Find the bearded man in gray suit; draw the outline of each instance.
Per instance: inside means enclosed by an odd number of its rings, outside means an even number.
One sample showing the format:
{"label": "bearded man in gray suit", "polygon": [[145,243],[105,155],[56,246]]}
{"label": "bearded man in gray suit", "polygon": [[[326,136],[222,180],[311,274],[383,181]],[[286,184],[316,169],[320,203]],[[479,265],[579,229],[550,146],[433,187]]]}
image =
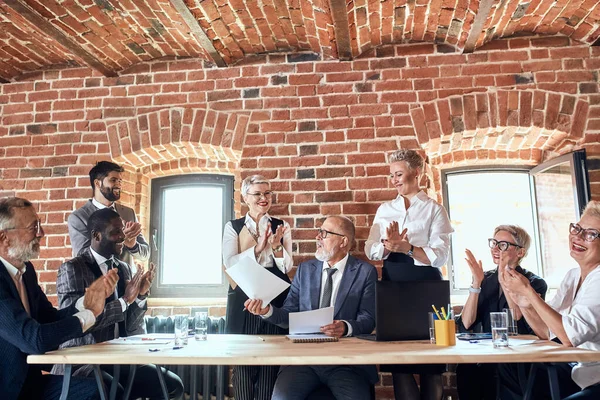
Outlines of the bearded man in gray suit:
{"label": "bearded man in gray suit", "polygon": [[144,262],[148,260],[150,255],[150,249],[148,244],[141,232],[142,228],[136,217],[134,210],[121,204],[115,203],[120,199],[122,184],[122,173],[124,169],[117,164],[106,161],[100,161],[89,171],[90,182],[93,192],[93,198],[71,214],[68,218],[68,228],[74,257],[79,255],[90,246],[91,240],[87,227],[89,218],[96,210],[109,207],[115,210],[124,221],[124,229],[125,239],[123,249],[117,258],[133,267],[133,259]]}

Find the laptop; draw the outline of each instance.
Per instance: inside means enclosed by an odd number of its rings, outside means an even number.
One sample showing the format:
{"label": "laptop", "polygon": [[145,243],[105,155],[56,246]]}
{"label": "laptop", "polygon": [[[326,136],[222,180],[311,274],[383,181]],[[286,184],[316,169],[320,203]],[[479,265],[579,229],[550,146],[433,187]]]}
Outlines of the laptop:
{"label": "laptop", "polygon": [[359,338],[370,340],[383,341],[424,340],[429,340],[429,329],[428,312],[432,311],[431,304],[435,305],[438,309],[442,306],[446,307],[450,302],[450,281],[407,281],[403,282],[379,281],[376,284],[376,335],[360,335]]}

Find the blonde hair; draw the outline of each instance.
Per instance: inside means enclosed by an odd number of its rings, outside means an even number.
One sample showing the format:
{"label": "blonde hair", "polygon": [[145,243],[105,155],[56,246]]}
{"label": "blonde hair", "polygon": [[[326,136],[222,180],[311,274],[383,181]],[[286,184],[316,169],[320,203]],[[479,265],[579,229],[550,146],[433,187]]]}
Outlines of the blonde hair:
{"label": "blonde hair", "polygon": [[582,216],[587,215],[600,219],[600,201],[595,200],[591,200],[586,206],[582,214]]}
{"label": "blonde hair", "polygon": [[504,231],[511,234],[516,244],[525,250],[524,256],[519,259],[519,264],[522,259],[526,257],[531,243],[531,239],[529,234],[522,228],[516,225],[500,225],[495,228],[494,232],[494,236],[500,231]]}
{"label": "blonde hair", "polygon": [[247,195],[251,185],[258,184],[267,184],[270,188],[270,183],[264,176],[260,175],[252,175],[247,177],[242,181],[241,192],[242,196],[246,196]]}
{"label": "blonde hair", "polygon": [[422,169],[424,162],[422,157],[414,150],[401,149],[389,154],[388,159],[390,164],[396,162],[405,161],[408,166],[411,170],[418,169]]}

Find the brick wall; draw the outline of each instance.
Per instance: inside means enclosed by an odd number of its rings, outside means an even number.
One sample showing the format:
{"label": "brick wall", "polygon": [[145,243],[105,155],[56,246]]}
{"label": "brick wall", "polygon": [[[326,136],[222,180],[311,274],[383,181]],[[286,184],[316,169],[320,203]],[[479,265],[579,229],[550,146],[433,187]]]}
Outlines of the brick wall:
{"label": "brick wall", "polygon": [[[400,147],[420,149],[428,162],[423,182],[431,195],[441,201],[440,171],[446,168],[473,165],[534,165],[563,153],[585,147],[588,153],[593,197],[600,199],[600,95],[598,91],[599,48],[575,43],[564,37],[496,40],[471,54],[459,54],[444,45],[418,44],[379,47],[350,62],[320,61],[318,54],[274,54],[246,60],[234,67],[205,69],[198,60],[168,60],[137,64],[116,78],[105,78],[86,68],[49,70],[27,75],[28,80],[0,86],[0,196],[17,195],[36,201],[46,232],[40,261],[35,261],[43,287],[54,301],[56,269],[70,253],[66,216],[91,196],[87,172],[97,160],[112,159],[126,166],[123,202],[134,207],[144,224],[148,221],[149,188],[153,177],[176,174],[221,172],[235,175],[238,190],[240,177],[259,172],[271,179],[277,195],[272,214],[285,218],[293,227],[295,261],[310,258],[315,249],[314,229],[325,214],[344,214],[356,220],[359,256],[377,205],[395,195],[388,182],[385,153]],[[236,192],[236,212],[243,210]]]}

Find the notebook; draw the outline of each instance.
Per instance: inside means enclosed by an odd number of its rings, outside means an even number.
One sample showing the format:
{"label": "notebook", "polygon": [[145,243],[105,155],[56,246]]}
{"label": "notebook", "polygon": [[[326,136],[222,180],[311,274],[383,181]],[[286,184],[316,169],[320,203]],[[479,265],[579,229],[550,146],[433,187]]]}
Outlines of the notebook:
{"label": "notebook", "polygon": [[285,336],[294,343],[306,343],[327,342],[337,342],[339,341],[337,337],[333,337],[318,333],[310,333],[306,334],[290,334]]}
{"label": "notebook", "polygon": [[449,281],[406,281],[402,282],[384,281],[378,281],[376,285],[376,335],[360,335],[359,338],[368,340],[383,341],[424,340],[429,338],[429,329],[428,312],[432,311],[431,304],[442,305],[450,303],[450,290]]}

